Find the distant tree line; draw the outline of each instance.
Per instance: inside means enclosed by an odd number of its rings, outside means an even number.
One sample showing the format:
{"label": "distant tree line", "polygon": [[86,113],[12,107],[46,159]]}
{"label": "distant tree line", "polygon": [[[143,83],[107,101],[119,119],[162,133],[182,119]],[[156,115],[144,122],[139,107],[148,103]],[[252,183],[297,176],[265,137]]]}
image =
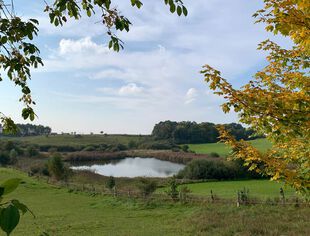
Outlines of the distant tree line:
{"label": "distant tree line", "polygon": [[[217,125],[213,123],[205,122],[199,123],[188,121],[177,122],[168,120],[160,122],[154,126],[152,133],[153,137],[158,140],[168,139],[178,144],[193,143],[214,143],[218,141],[219,133],[216,127]],[[231,123],[229,124],[224,124],[227,130],[238,140],[242,139],[247,140],[258,138],[260,136],[255,135],[253,130],[245,128],[241,125],[236,123]]]}
{"label": "distant tree line", "polygon": [[14,134],[6,134],[2,133],[2,129],[0,125],[0,137],[2,134],[2,136],[6,135],[7,136],[33,136],[46,135],[50,135],[52,130],[50,127],[41,125],[25,124],[17,124],[18,131]]}

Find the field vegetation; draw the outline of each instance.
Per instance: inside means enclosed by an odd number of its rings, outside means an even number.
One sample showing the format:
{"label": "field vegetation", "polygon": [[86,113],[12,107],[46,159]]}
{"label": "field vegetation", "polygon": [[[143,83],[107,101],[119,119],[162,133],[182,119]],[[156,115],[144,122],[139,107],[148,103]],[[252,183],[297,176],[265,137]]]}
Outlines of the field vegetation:
{"label": "field vegetation", "polygon": [[[36,216],[36,219],[27,213],[21,217],[21,222],[11,235],[38,235],[45,232],[51,235],[124,235],[132,236],[143,235],[229,235],[233,234],[246,235],[308,235],[310,226],[307,220],[310,216],[310,211],[308,207],[281,206],[265,205],[236,207],[235,204],[220,205],[216,204],[184,204],[151,199],[144,200],[114,197],[78,191],[71,191],[67,188],[54,186],[27,176],[23,173],[12,169],[0,168],[0,180],[9,179],[13,175],[22,179],[22,183],[15,192],[11,193],[10,197],[19,199],[29,206]],[[217,192],[229,190],[228,185],[212,187]],[[192,189],[200,184],[188,185]],[[257,181],[256,186],[260,187]]]}
{"label": "field vegetation", "polygon": [[[225,156],[228,155],[231,150],[226,144],[222,143],[207,143],[203,144],[188,144],[190,150],[195,152],[199,154],[209,154],[213,152],[217,153],[221,156]],[[272,145],[271,144],[267,139],[264,139],[260,138],[262,139],[258,139],[247,141],[250,143],[261,152],[264,152],[270,148],[271,148]]]}

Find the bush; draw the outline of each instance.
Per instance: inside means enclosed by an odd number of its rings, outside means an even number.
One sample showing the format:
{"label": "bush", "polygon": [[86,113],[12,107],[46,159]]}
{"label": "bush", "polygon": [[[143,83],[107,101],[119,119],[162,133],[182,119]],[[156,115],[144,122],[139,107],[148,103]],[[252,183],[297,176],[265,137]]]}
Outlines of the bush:
{"label": "bush", "polygon": [[88,145],[90,146],[86,146],[82,151],[96,151],[96,148],[94,146]]}
{"label": "bush", "polygon": [[132,140],[130,140],[128,144],[128,148],[130,149],[134,149],[138,147],[138,146],[137,142],[136,142]]}
{"label": "bush", "polygon": [[110,176],[107,181],[106,186],[109,190],[111,190],[115,187],[116,183],[115,182],[115,178],[112,176]]}
{"label": "bush", "polygon": [[38,155],[39,153],[38,148],[32,145],[31,146],[27,146],[26,150],[25,151],[25,155],[28,157],[33,157]]}
{"label": "bush", "polygon": [[10,157],[8,152],[6,151],[0,151],[0,165],[4,166],[10,164]]}
{"label": "bush", "polygon": [[140,191],[140,192],[144,198],[145,198],[149,196],[156,190],[157,186],[157,185],[156,181],[150,179],[144,178],[140,178],[139,182],[137,186]]}
{"label": "bush", "polygon": [[10,160],[10,164],[15,164],[17,162],[17,158],[18,154],[16,150],[14,149],[12,149],[9,154]]}
{"label": "bush", "polygon": [[215,157],[216,158],[221,156],[219,154],[215,152],[212,152],[208,155],[211,157]]}
{"label": "bush", "polygon": [[66,167],[65,166],[61,158],[61,155],[59,154],[54,154],[50,160],[48,162],[48,170],[51,175],[57,180],[67,180],[70,170]]}
{"label": "bush", "polygon": [[179,195],[178,185],[175,178],[174,177],[170,179],[169,184],[169,189],[166,191],[167,195],[171,197],[172,199],[172,200],[176,201],[178,199]]}
{"label": "bush", "polygon": [[189,146],[185,144],[186,145],[182,145],[181,148],[183,152],[188,152],[189,150]]}
{"label": "bush", "polygon": [[39,175],[50,176],[49,169],[48,171],[48,166],[47,164],[41,165],[43,164],[37,164],[30,167],[30,174],[33,175],[37,175],[35,174]]}
{"label": "bush", "polygon": [[184,169],[179,172],[177,176],[178,178],[195,179],[210,179],[225,180],[232,179],[253,178],[258,176],[247,171],[240,163],[232,161],[212,161],[205,159],[197,159],[190,162]]}

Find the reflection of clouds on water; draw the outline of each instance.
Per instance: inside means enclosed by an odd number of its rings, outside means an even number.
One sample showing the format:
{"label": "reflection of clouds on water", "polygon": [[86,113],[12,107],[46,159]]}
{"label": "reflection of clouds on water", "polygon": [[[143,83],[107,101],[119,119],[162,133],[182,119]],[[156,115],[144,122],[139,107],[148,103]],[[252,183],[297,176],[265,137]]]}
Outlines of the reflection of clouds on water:
{"label": "reflection of clouds on water", "polygon": [[175,174],[179,171],[184,168],[184,165],[174,163],[167,161],[158,160],[154,158],[141,158],[138,157],[134,158],[126,158],[120,161],[111,163],[103,164],[97,164],[85,166],[72,167],[72,169],[79,170],[89,170],[99,174],[107,176],[122,177],[137,177],[141,176],[154,177],[166,177],[171,176]]}

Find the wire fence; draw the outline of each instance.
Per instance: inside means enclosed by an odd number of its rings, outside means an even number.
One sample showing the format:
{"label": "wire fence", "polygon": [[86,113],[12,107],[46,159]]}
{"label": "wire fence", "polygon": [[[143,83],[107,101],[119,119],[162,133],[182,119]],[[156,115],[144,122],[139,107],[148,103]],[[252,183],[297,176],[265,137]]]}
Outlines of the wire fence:
{"label": "wire fence", "polygon": [[[263,205],[286,206],[305,207],[309,207],[310,203],[309,199],[304,198],[296,196],[286,198],[282,188],[279,192],[279,197],[269,197],[265,198],[257,197],[249,194],[246,189],[237,191],[235,197],[230,196],[222,194],[223,195],[214,194],[211,190],[209,195],[197,195],[189,192],[185,192],[179,191],[177,195],[173,197],[168,195],[167,193],[158,193],[144,194],[140,191],[132,190],[128,189],[126,190],[114,188],[110,190],[103,186],[94,185],[90,184],[79,184],[68,182],[52,182],[52,184],[61,187],[67,188],[69,192],[85,192],[93,196],[108,196],[118,198],[135,199],[145,201],[160,201],[172,203],[197,204],[226,204],[239,206],[244,205]],[[49,183],[51,183],[49,179],[44,179]],[[42,180],[42,177],[36,177]]]}

